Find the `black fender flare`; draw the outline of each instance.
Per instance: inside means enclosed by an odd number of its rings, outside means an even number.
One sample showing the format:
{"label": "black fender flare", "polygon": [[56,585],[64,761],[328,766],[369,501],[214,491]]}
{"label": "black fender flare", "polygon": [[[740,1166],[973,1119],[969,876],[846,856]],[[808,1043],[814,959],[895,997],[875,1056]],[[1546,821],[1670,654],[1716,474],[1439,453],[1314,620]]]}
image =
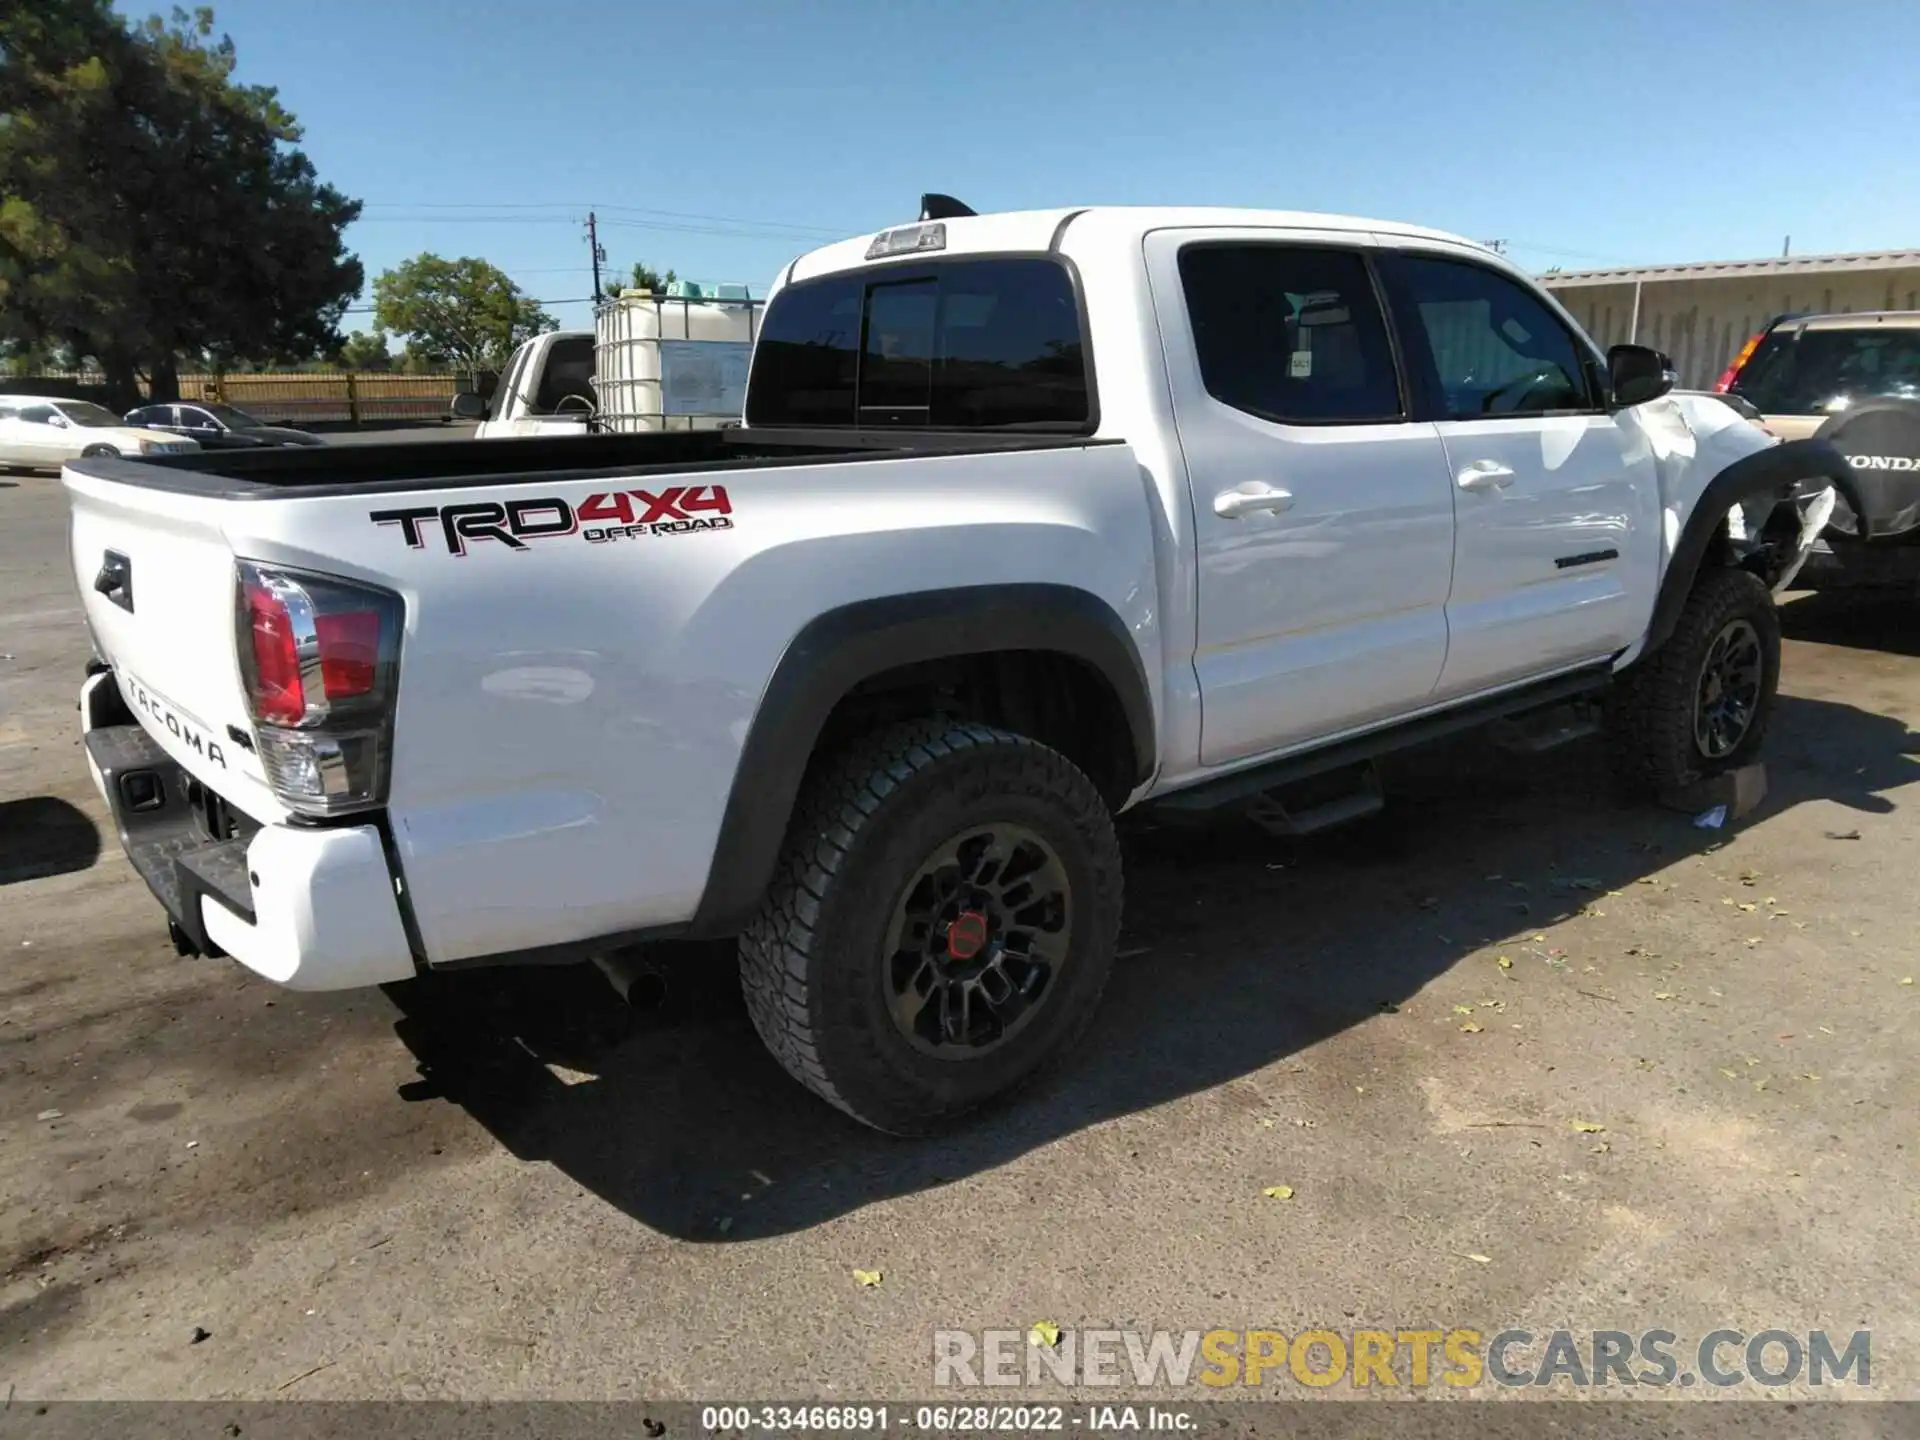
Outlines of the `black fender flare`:
{"label": "black fender flare", "polygon": [[1708,549],[1723,520],[1735,505],[1764,493],[1787,499],[1799,485],[1810,480],[1831,485],[1860,514],[1859,492],[1850,464],[1831,443],[1817,438],[1783,442],[1747,456],[1725,467],[1708,483],[1693,506],[1662,581],[1642,655],[1650,655],[1667,641],[1673,632]]}
{"label": "black fender flare", "polygon": [[806,769],[825,723],[839,701],[865,680],[907,664],[1002,651],[1049,651],[1067,654],[1091,666],[1110,685],[1128,725],[1138,784],[1150,778],[1157,760],[1157,742],[1147,673],[1126,625],[1108,604],[1086,590],[1060,584],[1026,583],[949,588],[876,598],[837,607],[810,620],[790,641],[765,687],[741,752],[701,900],[688,932],[697,938],[735,935],[750,919],[772,876]]}

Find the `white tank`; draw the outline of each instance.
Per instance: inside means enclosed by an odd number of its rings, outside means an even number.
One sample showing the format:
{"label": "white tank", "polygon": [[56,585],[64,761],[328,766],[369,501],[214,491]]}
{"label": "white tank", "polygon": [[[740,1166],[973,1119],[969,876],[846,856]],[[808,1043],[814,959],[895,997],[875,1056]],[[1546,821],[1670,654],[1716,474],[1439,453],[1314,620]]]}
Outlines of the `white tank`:
{"label": "white tank", "polygon": [[617,433],[715,428],[740,421],[752,344],[756,336],[760,302],[748,298],[745,286],[721,286],[706,294],[665,294],[629,289],[596,310],[595,382],[600,428]]}

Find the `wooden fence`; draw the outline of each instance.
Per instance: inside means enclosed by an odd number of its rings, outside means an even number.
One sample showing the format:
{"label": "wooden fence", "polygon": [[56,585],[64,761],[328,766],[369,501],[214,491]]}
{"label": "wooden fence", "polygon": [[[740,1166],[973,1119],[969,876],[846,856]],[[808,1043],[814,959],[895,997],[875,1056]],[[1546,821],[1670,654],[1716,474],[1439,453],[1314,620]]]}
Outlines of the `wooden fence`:
{"label": "wooden fence", "polygon": [[[466,377],[446,374],[403,374],[372,372],[288,372],[192,373],[178,377],[182,401],[220,401],[272,422],[370,424],[401,420],[424,421],[448,419],[451,396],[466,384]],[[26,377],[8,377],[4,389],[27,394],[44,384],[46,393],[92,397],[105,380],[96,373],[70,372]]]}
{"label": "wooden fence", "polygon": [[454,376],[353,372],[321,373],[261,373],[180,376],[181,399],[220,400],[264,419],[292,422],[331,421],[356,424],[392,420],[432,420],[448,418],[450,401],[459,384]]}

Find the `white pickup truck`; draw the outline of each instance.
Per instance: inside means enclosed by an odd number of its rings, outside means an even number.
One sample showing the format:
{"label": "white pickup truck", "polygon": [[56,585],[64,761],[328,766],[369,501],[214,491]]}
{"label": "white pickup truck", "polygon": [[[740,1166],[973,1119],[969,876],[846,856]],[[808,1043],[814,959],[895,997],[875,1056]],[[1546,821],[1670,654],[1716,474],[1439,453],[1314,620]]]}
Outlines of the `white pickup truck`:
{"label": "white pickup truck", "polygon": [[597,405],[593,382],[595,367],[595,339],[593,331],[553,331],[529,338],[513,351],[490,397],[463,390],[452,398],[451,418],[477,422],[474,439],[549,437],[587,434]]}
{"label": "white pickup truck", "polygon": [[177,943],[307,990],[376,985],[427,971],[601,957],[659,937],[734,937],[755,1025],[796,1079],[861,1120],[891,1132],[925,1131],[1015,1087],[1081,1031],[1106,984],[1121,920],[1122,876],[1112,816],[1130,806],[1254,807],[1302,831],[1378,805],[1373,759],[1446,730],[1498,720],[1544,743],[1606,720],[1626,774],[1670,786],[1750,759],[1767,727],[1781,652],[1770,590],[1805,556],[1849,470],[1822,442],[1778,443],[1714,400],[1672,396],[1664,357],[1632,345],[1603,354],[1531,280],[1474,243],[1406,225],[1302,213],[1197,209],[1096,209],[937,217],[820,249],[789,264],[770,296],[739,430],[78,461],[67,466],[72,555],[97,653],[81,694],[87,753],[131,858],[170,914]]}

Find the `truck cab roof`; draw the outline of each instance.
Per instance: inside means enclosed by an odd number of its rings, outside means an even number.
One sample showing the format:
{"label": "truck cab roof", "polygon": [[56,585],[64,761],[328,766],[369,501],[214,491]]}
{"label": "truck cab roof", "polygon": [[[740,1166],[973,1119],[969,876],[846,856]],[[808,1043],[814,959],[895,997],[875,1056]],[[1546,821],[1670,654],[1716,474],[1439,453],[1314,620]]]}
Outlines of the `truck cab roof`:
{"label": "truck cab roof", "polygon": [[946,227],[940,254],[1042,253],[1061,249],[1070,236],[1074,248],[1135,249],[1147,234],[1164,229],[1277,229],[1351,233],[1355,237],[1390,237],[1466,247],[1495,260],[1499,258],[1487,247],[1452,233],[1398,222],[1327,213],[1273,209],[1195,206],[1095,206],[1007,212],[948,218],[933,222],[912,221],[822,247],[798,257],[782,277],[783,284],[908,257],[907,253],[869,258],[875,241],[890,231],[935,224]]}

